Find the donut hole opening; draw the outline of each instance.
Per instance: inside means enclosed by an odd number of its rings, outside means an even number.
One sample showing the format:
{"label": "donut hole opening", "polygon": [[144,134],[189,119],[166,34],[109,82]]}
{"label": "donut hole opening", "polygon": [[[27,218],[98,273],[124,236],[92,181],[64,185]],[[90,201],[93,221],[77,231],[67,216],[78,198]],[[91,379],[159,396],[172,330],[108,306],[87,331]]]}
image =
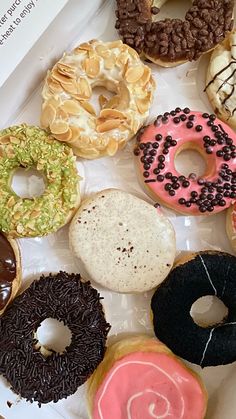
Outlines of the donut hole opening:
{"label": "donut hole opening", "polygon": [[35,333],[35,338],[37,341],[35,348],[39,350],[44,356],[48,356],[52,354],[52,352],[63,353],[66,349],[71,343],[72,338],[72,334],[70,330],[63,322],[53,318],[48,318],[43,320]]}
{"label": "donut hole opening", "polygon": [[95,111],[97,116],[101,113],[99,112],[104,108],[102,107],[107,107],[106,104],[106,100],[108,104],[110,100],[115,96],[116,92],[116,87],[112,85],[114,84],[112,82],[108,87],[102,86],[97,85],[92,88],[92,96],[90,102],[93,107]]}
{"label": "donut hole opening", "polygon": [[206,168],[207,168],[206,162],[202,155],[197,150],[189,149],[182,149],[175,157],[175,162],[174,160],[175,169],[180,173],[186,177],[191,177],[191,175],[196,175],[196,177],[201,177],[206,172]]}
{"label": "donut hole opening", "polygon": [[44,192],[46,187],[44,177],[42,173],[37,170],[33,168],[28,169],[20,167],[14,171],[11,183],[11,187],[18,196],[22,198],[31,198],[41,196]]}
{"label": "donut hole opening", "polygon": [[207,295],[209,296],[204,296],[195,301],[190,310],[190,314],[192,318],[196,324],[202,327],[207,327],[222,323],[224,322],[228,314],[228,309],[222,301],[218,297]]}
{"label": "donut hole opening", "polygon": [[153,14],[152,20],[155,21],[159,20],[163,20],[167,18],[172,19],[174,19],[172,18],[184,20],[185,18],[186,13],[191,6],[192,8],[192,4],[191,0],[181,0],[183,1],[175,0],[154,0],[152,6],[153,7],[157,6],[160,10],[161,11],[157,14]]}

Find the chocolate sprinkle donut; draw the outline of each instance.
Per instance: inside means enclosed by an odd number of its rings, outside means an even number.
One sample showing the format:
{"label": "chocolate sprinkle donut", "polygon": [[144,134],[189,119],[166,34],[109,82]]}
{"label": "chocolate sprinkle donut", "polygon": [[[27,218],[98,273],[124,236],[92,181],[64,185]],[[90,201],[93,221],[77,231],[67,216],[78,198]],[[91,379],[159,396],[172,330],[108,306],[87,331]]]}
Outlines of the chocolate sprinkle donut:
{"label": "chocolate sprinkle donut", "polygon": [[[179,264],[171,271],[167,278],[156,291],[152,298],[151,304],[155,334],[163,342],[177,355],[193,363],[198,364],[203,367],[210,366],[224,365],[236,361],[236,257],[229,254],[220,252],[205,251],[197,253],[185,263]],[[195,323],[190,314],[191,307],[195,301],[202,297],[209,295],[217,296],[225,305],[228,309],[228,315],[221,323],[208,327],[202,327]]]}
{"label": "chocolate sprinkle donut", "polygon": [[187,61],[195,60],[199,58],[201,54],[213,48],[224,39],[228,31],[232,30],[233,24],[232,16],[234,4],[234,0],[194,0],[192,5],[186,14],[184,20],[176,19],[166,19],[159,21],[153,21],[153,15],[157,15],[160,10],[156,7],[152,7],[152,1],[148,0],[117,0],[116,23],[116,27],[124,42],[133,48],[139,53],[143,53],[149,58],[154,61],[159,59],[166,62]]}
{"label": "chocolate sprinkle donut", "polygon": [[[102,306],[98,292],[88,282],[82,283],[79,274],[69,274],[60,271],[57,275],[41,276],[38,281],[34,281],[28,289],[16,298],[0,320],[0,372],[9,382],[13,391],[31,402],[37,401],[40,407],[41,403],[55,402],[72,394],[84,383],[103,359],[105,352],[105,345],[110,326],[105,319]],[[53,350],[51,355],[45,357],[35,347],[38,342],[33,336],[43,320],[53,318],[64,323],[70,329],[72,336],[71,343],[61,355]]]}

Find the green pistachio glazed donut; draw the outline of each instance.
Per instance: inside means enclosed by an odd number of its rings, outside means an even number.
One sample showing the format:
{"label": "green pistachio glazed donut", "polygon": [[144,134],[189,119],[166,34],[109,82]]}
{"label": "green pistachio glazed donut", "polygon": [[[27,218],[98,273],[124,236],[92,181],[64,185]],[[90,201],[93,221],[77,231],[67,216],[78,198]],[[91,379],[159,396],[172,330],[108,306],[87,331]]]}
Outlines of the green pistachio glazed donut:
{"label": "green pistachio glazed donut", "polygon": [[[14,126],[0,131],[0,230],[12,237],[30,237],[43,236],[56,231],[70,220],[78,206],[80,202],[79,181],[75,162],[76,158],[73,154],[72,149],[64,143],[58,141],[38,127],[23,124],[19,126]],[[41,196],[32,198],[33,199],[19,197],[11,188],[11,181],[15,170],[20,167],[31,168],[35,168],[43,174],[45,179],[45,191]]]}

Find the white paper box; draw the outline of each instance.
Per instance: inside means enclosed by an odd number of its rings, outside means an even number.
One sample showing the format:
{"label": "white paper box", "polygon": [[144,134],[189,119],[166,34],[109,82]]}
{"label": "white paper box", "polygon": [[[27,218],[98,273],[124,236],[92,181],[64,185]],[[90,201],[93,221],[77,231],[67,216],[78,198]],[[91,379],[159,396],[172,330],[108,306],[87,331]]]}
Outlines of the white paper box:
{"label": "white paper box", "polygon": [[[66,47],[75,45],[93,38],[99,38],[106,41],[117,39],[118,35],[114,28],[115,18],[115,1],[108,0],[102,3],[97,0],[84,1],[70,0],[51,25],[0,90],[1,124],[26,122],[34,124],[39,124],[41,81],[47,70],[63,52]],[[188,63],[173,69],[165,69],[150,65],[157,84],[157,89],[149,120],[158,114],[169,111],[177,106],[183,107],[188,106],[192,109],[211,112],[212,110],[204,93],[205,74],[209,58],[209,54],[198,62]],[[80,174],[84,179],[81,183],[82,197],[87,196],[93,192],[110,187],[117,187],[133,193],[146,200],[152,202],[139,185],[133,163],[132,144],[128,144],[125,149],[112,158],[104,158],[92,161],[78,160],[77,166]],[[19,240],[22,252],[23,275],[25,288],[34,278],[45,272],[64,270],[71,272],[79,271],[79,267],[68,246],[68,227],[65,227],[55,234],[42,238]],[[162,209],[172,222],[176,231],[178,252],[183,251],[213,249],[232,252],[225,230],[225,213],[209,216],[192,217],[177,215],[172,210]],[[86,404],[86,386],[82,386],[74,395],[55,404],[51,403],[39,409],[36,404],[31,405],[18,398],[8,389],[4,380],[0,380],[0,414],[7,419],[43,418],[88,419]],[[116,336],[123,332],[154,333],[150,319],[150,300],[152,292],[141,295],[124,295],[102,290],[107,320],[112,324],[110,336]],[[196,366],[191,365],[202,377],[209,393],[209,401],[207,419],[236,419],[236,400],[235,395],[236,383],[235,364],[202,369]],[[24,100],[29,95],[27,102],[24,106],[19,106]],[[12,408],[8,408],[7,401],[13,402]],[[181,16],[181,8],[178,8],[178,17]],[[195,164],[192,157],[189,164]],[[186,161],[181,163],[186,168]]]}

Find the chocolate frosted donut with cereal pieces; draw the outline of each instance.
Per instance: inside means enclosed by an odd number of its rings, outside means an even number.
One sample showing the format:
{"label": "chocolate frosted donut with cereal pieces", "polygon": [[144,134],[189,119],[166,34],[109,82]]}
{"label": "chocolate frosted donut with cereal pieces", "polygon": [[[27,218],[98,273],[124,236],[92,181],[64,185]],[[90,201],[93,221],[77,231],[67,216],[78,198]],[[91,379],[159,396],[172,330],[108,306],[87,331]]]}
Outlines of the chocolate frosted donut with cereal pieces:
{"label": "chocolate frosted donut with cereal pieces", "polygon": [[150,0],[117,0],[117,6],[116,17],[117,15],[116,27],[124,42],[137,50],[140,54],[144,54],[147,58],[156,63],[165,67],[175,66],[184,62],[198,59],[204,53],[212,49],[225,38],[227,32],[231,30],[233,25],[232,17],[234,4],[233,0],[193,0],[192,5],[187,12],[184,20],[167,18],[159,21],[157,20],[159,11],[166,0],[158,0],[154,1]]}
{"label": "chocolate frosted donut with cereal pieces", "polygon": [[[38,281],[34,281],[28,289],[18,296],[0,319],[0,334],[1,338],[0,351],[0,372],[9,382],[14,392],[29,401],[37,401],[39,405],[67,397],[75,392],[89,377],[102,360],[105,353],[107,335],[111,326],[105,320],[100,294],[87,282],[82,282],[79,274],[68,274],[64,271],[57,274],[41,277]],[[40,345],[37,339],[37,331],[42,321],[48,318],[53,318],[61,322],[70,329],[72,335],[71,342],[65,349],[63,353],[58,353]]]}

